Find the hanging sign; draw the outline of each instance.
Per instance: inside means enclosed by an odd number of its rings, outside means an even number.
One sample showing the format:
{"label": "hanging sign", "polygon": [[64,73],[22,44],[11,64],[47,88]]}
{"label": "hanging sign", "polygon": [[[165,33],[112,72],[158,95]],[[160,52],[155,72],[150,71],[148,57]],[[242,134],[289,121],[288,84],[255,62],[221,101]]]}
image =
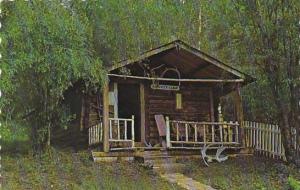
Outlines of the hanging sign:
{"label": "hanging sign", "polygon": [[[163,90],[176,91],[180,90],[180,81],[178,82],[171,82],[171,85],[170,82],[161,81],[157,80],[153,80],[152,83],[151,87],[152,89]],[[180,73],[177,68],[166,68],[162,73],[160,77],[163,78],[168,72],[172,74],[173,74],[173,76],[177,78],[180,79]],[[175,76],[174,75],[175,73]]]}
{"label": "hanging sign", "polygon": [[172,90],[176,91],[180,90],[179,86],[171,85],[156,84],[152,84],[151,87],[152,89],[165,90]]}

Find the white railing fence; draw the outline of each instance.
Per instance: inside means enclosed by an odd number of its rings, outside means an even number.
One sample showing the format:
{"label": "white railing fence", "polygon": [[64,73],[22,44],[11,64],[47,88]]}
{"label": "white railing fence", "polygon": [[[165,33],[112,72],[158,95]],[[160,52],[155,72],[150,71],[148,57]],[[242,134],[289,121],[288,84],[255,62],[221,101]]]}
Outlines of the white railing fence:
{"label": "white railing fence", "polygon": [[[129,143],[130,145],[131,146],[126,148],[133,148],[134,146],[134,117],[133,115],[132,118],[128,119],[122,118],[109,118],[109,138],[110,150],[119,149],[123,149],[121,148],[117,148],[113,147],[114,144],[121,143]],[[89,142],[89,146],[97,144],[102,142],[103,140],[103,125],[101,121],[99,124],[93,126],[88,129]]]}
{"label": "white railing fence", "polygon": [[230,145],[239,144],[239,126],[238,122],[200,122],[182,121],[170,120],[167,116],[166,121],[167,130],[166,128],[166,139],[168,148],[184,148],[191,149],[196,148],[201,148],[205,145],[212,144],[219,145],[217,144],[224,145]]}
{"label": "white railing fence", "polygon": [[[245,122],[244,120],[243,125],[245,129],[245,143],[246,147],[252,148],[256,151],[255,152],[261,155],[263,155],[267,157],[286,160],[286,158],[284,152],[284,147],[282,142],[281,131],[278,125],[262,123],[246,121]],[[296,130],[292,128],[292,139],[295,150],[297,146],[296,137]]]}
{"label": "white railing fence", "polygon": [[[134,132],[134,117],[133,115],[131,119],[119,118],[109,118],[109,140],[110,144],[113,143],[130,143],[130,147],[127,148],[134,148],[135,135]],[[115,148],[111,147],[110,150],[124,149],[123,148]]]}

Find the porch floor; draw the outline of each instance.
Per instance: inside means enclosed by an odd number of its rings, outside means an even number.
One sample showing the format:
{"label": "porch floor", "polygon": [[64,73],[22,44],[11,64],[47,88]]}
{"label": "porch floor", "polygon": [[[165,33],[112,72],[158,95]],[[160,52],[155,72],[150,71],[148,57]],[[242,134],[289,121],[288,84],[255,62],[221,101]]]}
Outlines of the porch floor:
{"label": "porch floor", "polygon": [[[175,149],[169,150],[164,149],[161,147],[147,148],[149,147],[136,147],[135,149],[121,150],[105,153],[107,152],[91,151],[93,160],[96,162],[105,161],[136,161],[141,163],[145,163],[150,160],[160,160],[169,159],[176,162],[177,159],[202,159],[201,156],[200,150],[179,150]],[[244,154],[246,153],[241,153],[242,148],[240,147],[230,147],[224,152],[229,156],[235,156],[238,154]],[[211,154],[215,154],[215,150],[208,150],[208,155],[211,151]]]}

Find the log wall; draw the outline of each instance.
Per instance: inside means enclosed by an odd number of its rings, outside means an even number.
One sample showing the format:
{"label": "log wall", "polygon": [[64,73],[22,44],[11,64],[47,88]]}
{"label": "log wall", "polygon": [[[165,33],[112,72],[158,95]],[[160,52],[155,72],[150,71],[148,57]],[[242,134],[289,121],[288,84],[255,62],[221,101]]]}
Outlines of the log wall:
{"label": "log wall", "polygon": [[[168,117],[172,120],[197,121],[211,121],[212,116],[211,115],[211,104],[210,99],[211,87],[200,86],[200,84],[191,84],[183,83],[180,87],[180,91],[155,90],[151,89],[151,82],[140,81],[124,80],[122,81],[112,81],[110,82],[125,83],[136,83],[143,82],[144,86],[144,100],[145,134],[145,139],[153,145],[159,142],[159,136],[156,124],[154,117],[157,114],[161,114]],[[92,115],[97,118],[97,112],[93,109],[89,109],[89,113],[86,115],[90,116],[86,118],[89,122],[84,123],[84,128],[91,126],[98,119],[93,119]],[[176,94],[181,92],[182,96],[182,109],[176,109]],[[214,101],[217,99],[215,94],[212,94]],[[90,103],[95,101],[93,101],[96,97],[90,98]],[[90,108],[94,107],[97,105],[91,106],[90,104]],[[113,109],[110,109],[111,112]]]}
{"label": "log wall", "polygon": [[[145,85],[145,96],[146,128],[146,139],[153,143],[157,143],[159,137],[157,128],[154,117],[157,114],[162,114],[169,117],[172,120],[197,121],[210,121],[210,95],[209,97],[210,88],[206,87],[202,87],[198,85],[188,84],[182,84],[179,91],[154,90],[150,88],[150,84]],[[176,93],[182,93],[182,109],[176,109]]]}

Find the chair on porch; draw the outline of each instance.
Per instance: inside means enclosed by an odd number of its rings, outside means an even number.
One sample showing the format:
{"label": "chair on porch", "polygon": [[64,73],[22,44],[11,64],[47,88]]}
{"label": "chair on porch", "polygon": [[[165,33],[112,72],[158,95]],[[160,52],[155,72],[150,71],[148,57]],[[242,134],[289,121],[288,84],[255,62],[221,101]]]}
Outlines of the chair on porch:
{"label": "chair on porch", "polygon": [[167,148],[166,139],[165,141],[166,137],[166,122],[163,115],[155,115],[155,119],[158,130],[160,142],[163,148]]}

